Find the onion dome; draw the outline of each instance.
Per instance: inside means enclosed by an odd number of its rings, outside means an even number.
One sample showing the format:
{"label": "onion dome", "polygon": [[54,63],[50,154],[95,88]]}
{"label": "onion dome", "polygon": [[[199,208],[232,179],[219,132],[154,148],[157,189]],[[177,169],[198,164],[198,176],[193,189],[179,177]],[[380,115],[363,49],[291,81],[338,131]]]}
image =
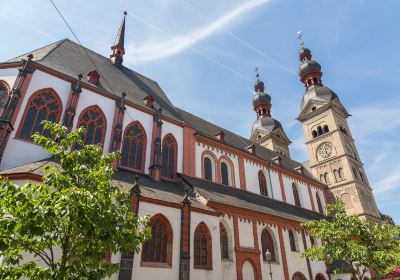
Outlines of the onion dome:
{"label": "onion dome", "polygon": [[282,128],[280,122],[271,117],[270,111],[271,107],[271,96],[263,91],[265,90],[264,84],[259,78],[259,74],[256,69],[257,74],[256,76],[257,80],[254,86],[255,93],[253,96],[253,106],[255,111],[257,115],[257,120],[253,123],[252,130],[253,133],[257,129],[263,130],[268,132],[272,132],[274,130],[278,128]]}
{"label": "onion dome", "polygon": [[319,73],[318,77],[319,76],[322,76],[321,70],[321,66],[317,61],[313,60],[304,60],[300,66],[299,69],[299,75],[301,79],[303,79],[311,74],[315,73]]}

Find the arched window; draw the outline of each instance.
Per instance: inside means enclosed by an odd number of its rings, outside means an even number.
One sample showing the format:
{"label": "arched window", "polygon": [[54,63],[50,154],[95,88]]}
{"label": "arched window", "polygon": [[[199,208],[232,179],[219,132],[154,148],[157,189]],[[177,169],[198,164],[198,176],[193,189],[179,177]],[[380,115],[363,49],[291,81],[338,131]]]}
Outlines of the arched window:
{"label": "arched window", "polygon": [[325,183],[326,183],[325,180],[325,178],[323,174],[321,174],[320,177],[320,182]]}
{"label": "arched window", "polygon": [[318,208],[319,213],[323,214],[323,209],[321,200],[318,192],[316,192],[316,197]]}
{"label": "arched window", "polygon": [[295,251],[293,252],[297,251],[297,249],[295,237],[293,231],[290,229],[288,232],[290,245],[291,251]]}
{"label": "arched window", "polygon": [[39,132],[42,135],[50,136],[50,131],[44,131],[43,127],[41,124],[42,121],[46,120],[54,122],[58,122],[60,120],[62,109],[61,101],[58,95],[51,89],[43,89],[33,94],[30,98],[27,103],[26,110],[23,116],[18,137],[25,140],[32,141],[31,137],[35,132]]}
{"label": "arched window", "polygon": [[212,160],[208,157],[204,157],[203,161],[204,175],[204,179],[211,181],[213,181],[213,173]]}
{"label": "arched window", "polygon": [[220,224],[220,240],[221,254],[221,258],[224,260],[228,260],[229,258],[229,244],[228,235],[227,231],[225,227],[221,222]]}
{"label": "arched window", "polygon": [[[326,278],[320,273],[319,273],[315,276],[315,280],[326,280]],[[368,280],[368,278],[366,279],[364,278],[363,280]]]}
{"label": "arched window", "polygon": [[268,261],[266,259],[265,253],[267,252],[267,249],[271,254],[271,260],[272,262],[276,262],[277,261],[275,248],[274,241],[272,235],[268,229],[264,229],[262,232],[261,237],[262,253],[264,261]]}
{"label": "arched window", "polygon": [[301,272],[297,272],[292,276],[292,280],[307,280],[307,279]]}
{"label": "arched window", "polygon": [[294,204],[299,207],[301,207],[300,199],[298,190],[296,185],[295,184],[294,182],[292,185],[293,196],[294,200]]}
{"label": "arched window", "polygon": [[200,223],[197,227],[194,233],[194,267],[202,269],[212,269],[212,253],[211,236],[209,231],[207,227],[204,223]]}
{"label": "arched window", "polygon": [[87,108],[83,110],[79,118],[77,127],[83,127],[86,129],[86,133],[84,136],[84,144],[99,144],[103,145],[106,131],[106,118],[103,112],[98,106],[94,105]]}
{"label": "arched window", "polygon": [[223,161],[220,163],[221,173],[221,183],[225,185],[231,185],[230,183],[230,179],[231,175],[230,168],[229,164]]}
{"label": "arched window", "polygon": [[325,173],[324,174],[324,180],[326,184],[330,184],[329,175],[327,172]]}
{"label": "arched window", "polygon": [[315,130],[313,130],[312,133],[313,138],[315,138],[319,135],[317,135],[317,131]]}
{"label": "arched window", "polygon": [[151,230],[151,238],[143,244],[142,253],[142,262],[158,263],[162,263],[166,264],[171,265],[172,255],[172,232],[170,224],[166,218],[162,214],[157,214],[151,218],[149,226]]}
{"label": "arched window", "polygon": [[323,133],[328,133],[329,131],[329,129],[327,125],[324,125],[323,128]]}
{"label": "arched window", "polygon": [[344,178],[343,169],[341,168],[338,169],[338,174],[339,180],[344,180]]}
{"label": "arched window", "polygon": [[120,162],[121,166],[137,170],[144,171],[144,166],[146,151],[146,134],[144,129],[139,122],[133,122],[126,127],[124,134],[121,156],[121,160]]}
{"label": "arched window", "polygon": [[161,176],[166,178],[173,179],[174,179],[176,175],[177,153],[177,144],[175,138],[170,134],[169,134],[164,137],[162,144],[162,161]]}
{"label": "arched window", "polygon": [[1,113],[5,106],[9,96],[9,87],[7,83],[3,81],[0,81],[0,113]]}
{"label": "arched window", "polygon": [[323,131],[320,125],[319,127],[318,125],[317,130],[318,136],[323,134]]}
{"label": "arched window", "polygon": [[340,181],[340,178],[339,173],[337,169],[334,169],[333,171],[334,177],[336,182]]}
{"label": "arched window", "polygon": [[355,179],[358,179],[358,173],[357,173],[355,168],[353,166],[352,168]]}
{"label": "arched window", "polygon": [[259,186],[260,190],[260,194],[266,196],[268,196],[267,183],[264,173],[260,170],[258,173]]}

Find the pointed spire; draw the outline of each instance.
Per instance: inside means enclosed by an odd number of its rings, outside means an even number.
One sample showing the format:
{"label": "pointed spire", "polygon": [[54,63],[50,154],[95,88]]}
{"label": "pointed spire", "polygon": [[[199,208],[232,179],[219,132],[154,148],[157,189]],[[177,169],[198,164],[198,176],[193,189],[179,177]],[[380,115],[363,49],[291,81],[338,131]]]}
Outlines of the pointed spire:
{"label": "pointed spire", "polygon": [[113,64],[117,66],[121,66],[123,61],[123,56],[125,53],[124,45],[125,29],[125,23],[127,12],[128,11],[124,11],[124,16],[116,37],[114,44],[111,48],[112,52],[111,56],[110,57]]}
{"label": "pointed spire", "polygon": [[124,47],[125,28],[125,21],[127,13],[127,11],[124,11],[124,17],[120,27],[117,34],[115,42],[114,41],[114,46],[119,46]]}

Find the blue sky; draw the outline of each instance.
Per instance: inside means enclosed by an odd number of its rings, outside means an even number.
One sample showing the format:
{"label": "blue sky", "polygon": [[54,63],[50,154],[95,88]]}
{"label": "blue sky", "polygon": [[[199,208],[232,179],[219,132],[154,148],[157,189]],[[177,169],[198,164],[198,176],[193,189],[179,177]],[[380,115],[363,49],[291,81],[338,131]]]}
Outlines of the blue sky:
{"label": "blue sky", "polygon": [[[157,81],[175,105],[244,136],[248,138],[255,115],[251,106],[252,89],[255,78],[254,68],[258,66],[267,91],[272,97],[272,115],[282,123],[286,132],[293,142],[290,146],[293,159],[304,161],[307,157],[301,124],[295,120],[299,112],[299,105],[304,89],[297,75],[299,47],[295,32],[303,30],[305,45],[312,50],[314,58],[322,65],[324,84],[336,92],[352,116],[349,121],[358,148],[381,211],[392,216],[400,224],[400,164],[399,159],[400,125],[400,79],[400,40],[398,35],[400,2],[395,0],[376,1],[350,0],[213,0],[206,1],[184,0],[156,0],[136,1],[118,0],[100,1],[54,0],[84,45],[106,56],[110,55],[110,48],[122,18],[122,11],[126,8],[129,13],[127,17],[125,65]],[[0,46],[0,62],[61,39],[74,39],[48,0],[1,0],[0,16],[3,34]]]}

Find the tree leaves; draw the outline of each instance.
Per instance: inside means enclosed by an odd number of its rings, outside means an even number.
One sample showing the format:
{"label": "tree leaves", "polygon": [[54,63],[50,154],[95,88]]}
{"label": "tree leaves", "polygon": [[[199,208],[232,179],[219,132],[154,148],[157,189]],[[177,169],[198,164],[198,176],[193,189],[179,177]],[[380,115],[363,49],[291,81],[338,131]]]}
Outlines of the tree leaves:
{"label": "tree leaves", "polygon": [[310,221],[302,225],[310,236],[318,238],[322,241],[322,245],[318,247],[313,246],[305,251],[303,256],[316,260],[324,261],[328,264],[332,264],[338,261],[344,262],[354,277],[360,280],[363,278],[367,270],[371,269],[379,275],[383,275],[400,265],[400,228],[399,226],[376,222],[371,222],[361,219],[354,215],[347,216],[343,202],[339,201],[338,202],[327,206],[327,216],[333,216],[317,221]]}
{"label": "tree leaves", "polygon": [[[118,153],[102,154],[102,147],[98,145],[83,145],[82,137],[85,132],[83,128],[70,132],[59,124],[44,122],[44,127],[51,131],[52,137],[47,137],[36,134],[33,137],[36,143],[40,145],[56,159],[59,164],[48,164],[43,170],[44,174],[40,183],[27,183],[23,185],[17,185],[5,178],[0,178],[0,258],[4,258],[0,270],[0,279],[19,279],[23,277],[34,279],[102,279],[118,271],[120,265],[107,262],[104,258],[105,252],[138,251],[140,246],[148,237],[148,231],[143,228],[148,218],[136,218],[132,212],[130,194],[111,184],[113,174],[112,161],[118,157]],[[37,261],[31,262],[22,261],[22,256],[27,253]]]}

